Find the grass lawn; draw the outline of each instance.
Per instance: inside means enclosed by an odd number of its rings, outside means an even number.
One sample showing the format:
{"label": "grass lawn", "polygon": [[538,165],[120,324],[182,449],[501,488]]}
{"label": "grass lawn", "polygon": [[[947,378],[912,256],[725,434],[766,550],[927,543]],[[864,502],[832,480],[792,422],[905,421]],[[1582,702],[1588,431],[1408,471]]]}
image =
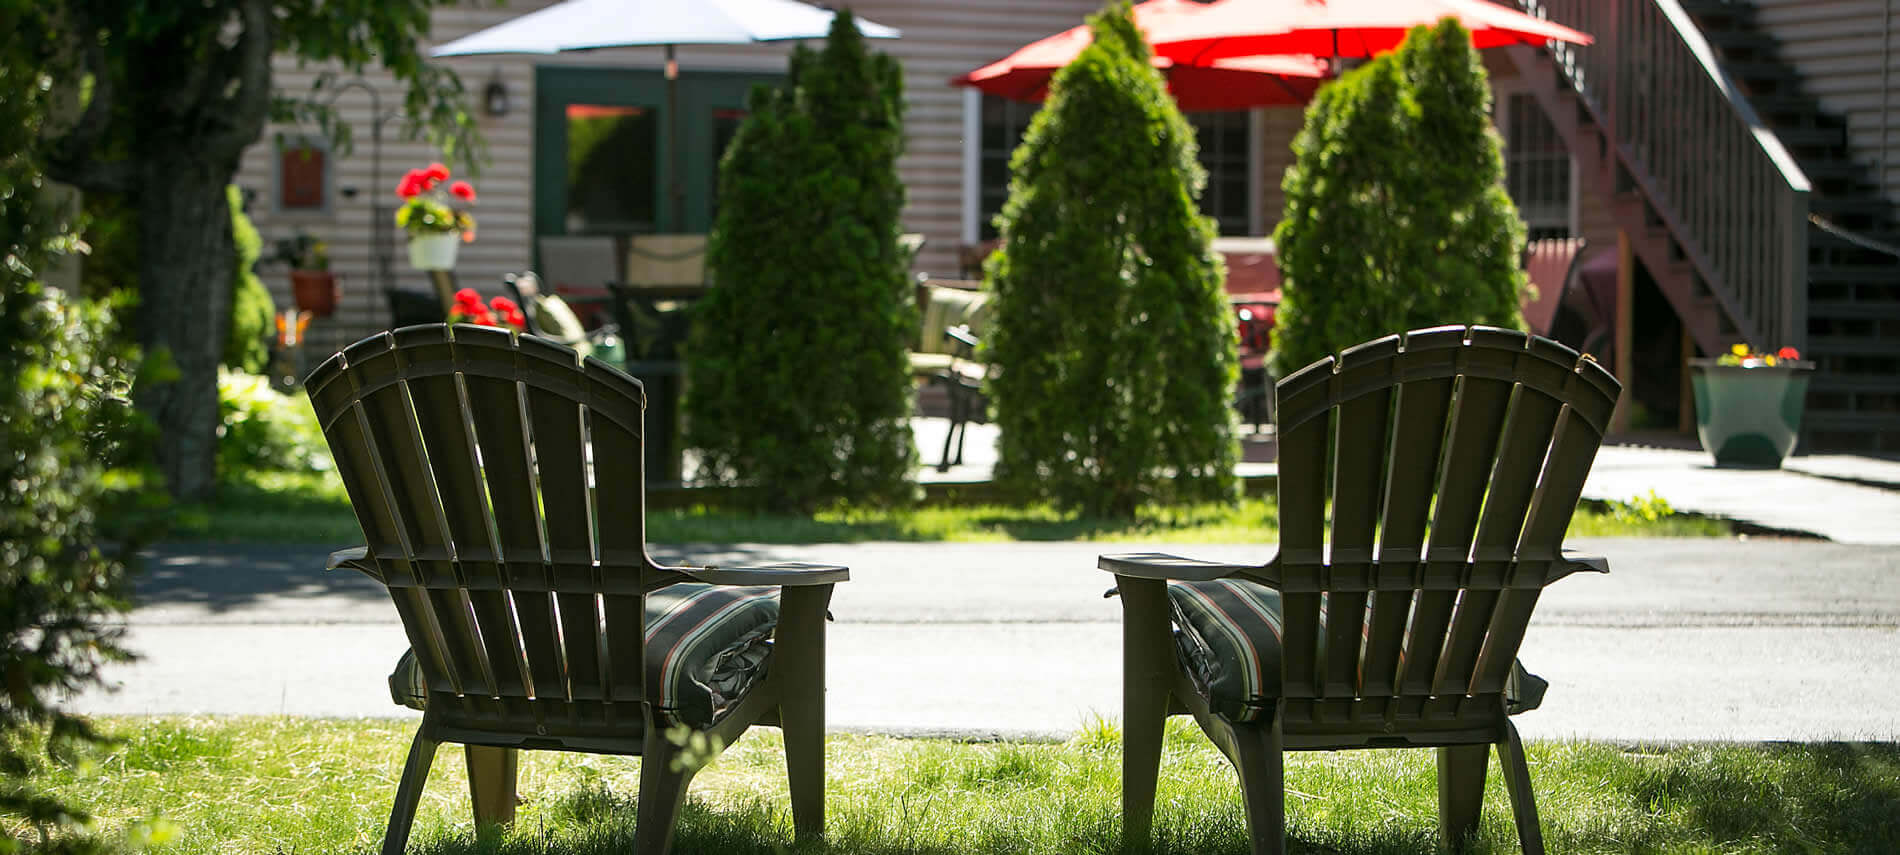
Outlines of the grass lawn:
{"label": "grass lawn", "polygon": [[[1023,508],[998,505],[932,505],[897,511],[837,509],[810,518],[751,514],[707,507],[649,511],[648,538],[653,543],[810,543],[884,541],[1009,541],[1276,542],[1278,512],[1270,497],[1249,497],[1234,507],[1210,506],[1187,510],[1149,510],[1134,522],[1070,517],[1045,506]],[[344,491],[334,475],[252,472],[232,476],[214,503],[178,509],[169,536],[194,540],[328,544],[360,542],[361,536]],[[1734,532],[1728,521],[1658,511],[1658,506],[1639,500],[1629,503],[1586,502],[1573,520],[1569,536],[1727,536]]]}
{"label": "grass lawn", "polygon": [[[675,846],[679,853],[1109,853],[1119,849],[1119,734],[1100,724],[1065,744],[974,744],[834,734],[828,742],[827,841],[793,846],[778,731],[755,729],[699,775]],[[118,842],[131,827],[156,819],[164,853],[364,853],[376,851],[413,723],[279,718],[129,719],[102,722],[126,741],[85,769],[36,769],[36,781],[94,808],[98,837]],[[1889,853],[1900,851],[1900,746],[1839,744],[1703,745],[1633,748],[1597,743],[1537,743],[1528,750],[1548,847],[1555,853]],[[409,852],[595,855],[631,852],[638,760],[540,751],[523,755],[520,816],[512,830],[477,839],[471,827],[461,751],[445,745],[425,793]],[[1288,771],[1290,829],[1296,853],[1429,853],[1437,851],[1434,752],[1415,750],[1291,754]],[[1164,853],[1243,853],[1247,848],[1235,777],[1187,719],[1171,720],[1158,805],[1156,851]],[[1479,852],[1518,852],[1495,761],[1488,782]]]}

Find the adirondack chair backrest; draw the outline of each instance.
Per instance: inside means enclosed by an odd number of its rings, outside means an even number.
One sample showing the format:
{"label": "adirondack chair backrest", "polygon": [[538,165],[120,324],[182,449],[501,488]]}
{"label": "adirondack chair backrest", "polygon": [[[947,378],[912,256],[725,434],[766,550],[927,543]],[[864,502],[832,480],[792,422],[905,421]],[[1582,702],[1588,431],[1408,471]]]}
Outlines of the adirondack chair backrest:
{"label": "adirondack chair backrest", "polygon": [[388,585],[427,684],[430,710],[457,726],[571,736],[641,718],[644,698],[642,596],[671,576],[651,566],[645,554],[641,441],[644,395],[640,383],[592,359],[580,366],[572,349],[490,328],[435,324],[371,336],[334,355],[305,384],[367,540],[368,553]]}
{"label": "adirondack chair backrest", "polygon": [[1602,367],[1553,341],[1493,328],[1443,327],[1379,339],[1309,366],[1277,384],[1281,550],[1277,573],[1284,606],[1283,694],[1288,724],[1403,719],[1449,719],[1501,709],[1499,700],[1542,586],[1562,574],[1561,542],[1621,387]]}

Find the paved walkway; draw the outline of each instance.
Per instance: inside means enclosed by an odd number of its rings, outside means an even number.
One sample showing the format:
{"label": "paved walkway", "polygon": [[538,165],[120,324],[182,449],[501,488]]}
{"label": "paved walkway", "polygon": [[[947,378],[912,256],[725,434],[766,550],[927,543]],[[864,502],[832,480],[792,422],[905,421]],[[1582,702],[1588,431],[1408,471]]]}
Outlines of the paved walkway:
{"label": "paved walkway", "polygon": [[[1656,493],[1676,510],[1729,518],[1774,530],[1811,534],[1842,543],[1900,545],[1900,461],[1842,455],[1796,456],[1781,471],[1717,468],[1703,451],[1612,444],[1601,449],[1583,493],[1587,499],[1624,500]],[[926,480],[950,482],[987,480],[995,461],[996,432],[993,425],[972,425],[965,450],[965,464],[942,474],[927,469]],[[913,423],[925,461],[938,461],[946,422],[936,419],[918,419]],[[1238,471],[1244,476],[1272,476],[1278,469],[1271,463],[1242,463]]]}
{"label": "paved walkway", "polygon": [[[1652,740],[1900,739],[1900,554],[1888,548],[1757,538],[1739,540],[1585,540],[1572,545],[1610,556],[1614,573],[1567,578],[1544,595],[1522,652],[1526,664],[1554,684],[1544,708],[1517,720],[1527,737]],[[837,589],[829,648],[829,722],[835,728],[904,734],[1063,737],[1096,715],[1119,717],[1119,603],[1102,597],[1111,581],[1093,567],[1098,553],[1149,548],[1138,544],[873,544],[666,549],[661,559],[721,562],[807,559],[848,564],[855,578]],[[80,707],[91,712],[413,716],[389,703],[383,679],[405,644],[394,610],[378,587],[353,573],[325,574],[322,548],[173,545],[152,552],[129,636],[144,661],[107,670],[122,691],[84,696]],[[1268,545],[1216,545],[1179,550],[1220,560],[1264,560]]]}
{"label": "paved walkway", "polygon": [[[1554,684],[1544,707],[1517,720],[1527,737],[1628,740],[1900,739],[1900,551],[1890,547],[1900,527],[1900,464],[1851,458],[1798,458],[1787,472],[1716,470],[1698,453],[1612,446],[1601,454],[1586,493],[1619,500],[1655,491],[1680,509],[1727,515],[1775,528],[1819,532],[1838,542],[1787,539],[1581,540],[1570,545],[1610,557],[1614,573],[1568,578],[1543,596],[1522,653],[1527,665]],[[1230,561],[1264,561],[1271,545],[1147,546],[1136,544],[876,544],[655,548],[661,560],[724,563],[804,559],[847,564],[854,575],[836,594],[829,652],[829,722],[835,728],[906,734],[1063,737],[1094,716],[1119,717],[1119,603],[1102,597],[1111,580],[1093,567],[1098,553],[1154,549]],[[305,547],[174,544],[151,551],[130,622],[130,643],[145,659],[106,671],[121,691],[83,696],[79,707],[95,713],[171,713],[414,716],[389,704],[383,678],[406,642],[386,595],[366,578],[321,570],[330,544]],[[994,428],[973,425],[964,465],[929,478],[952,481],[985,478],[994,460]],[[944,422],[918,421],[923,459],[936,461]],[[1247,464],[1246,475],[1271,475],[1271,464]]]}

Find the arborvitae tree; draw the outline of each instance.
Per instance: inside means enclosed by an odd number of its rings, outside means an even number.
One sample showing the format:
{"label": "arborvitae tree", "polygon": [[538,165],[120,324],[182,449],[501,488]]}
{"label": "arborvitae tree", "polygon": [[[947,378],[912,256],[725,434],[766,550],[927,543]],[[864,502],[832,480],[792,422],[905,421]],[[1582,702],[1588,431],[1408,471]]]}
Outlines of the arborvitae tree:
{"label": "arborvitae tree", "polygon": [[269,351],[265,338],[275,318],[275,306],[267,288],[253,269],[262,251],[262,238],[244,210],[239,189],[234,184],[226,189],[232,220],[234,270],[232,288],[231,317],[222,365],[251,374],[261,374],[269,363]]}
{"label": "arborvitae tree", "polygon": [[1196,137],[1168,93],[1124,2],[1090,18],[1095,41],[1053,79],[1050,94],[1011,160],[1011,195],[997,221],[1003,242],[985,267],[994,308],[984,349],[998,371],[988,388],[1001,434],[996,479],[1024,493],[1092,514],[1130,516],[1145,502],[1232,501],[1238,452],[1230,400],[1238,374],[1234,322],[1223,291],[1224,269],[1210,248],[1216,230],[1195,203],[1206,176],[1196,160]]}
{"label": "arborvitae tree", "polygon": [[1449,18],[1434,28],[1416,27],[1396,53],[1379,57],[1323,88],[1308,110],[1304,129],[1294,143],[1296,159],[1285,175],[1286,209],[1274,236],[1285,281],[1273,337],[1272,370],[1281,377],[1339,350],[1392,333],[1433,325],[1479,323],[1522,329],[1519,296],[1526,282],[1521,266],[1526,231],[1503,185],[1504,172],[1498,137],[1489,120],[1490,92],[1484,69],[1465,29]]}
{"label": "arborvitae tree", "polygon": [[823,51],[796,50],[786,90],[754,90],[746,118],[720,164],[720,206],[707,251],[714,286],[696,308],[687,354],[686,441],[700,454],[700,476],[718,483],[752,486],[764,507],[806,512],[833,500],[886,505],[910,500],[915,493],[907,350],[918,325],[898,225],[904,197],[895,166],[903,145],[901,69],[888,55],[868,52],[849,11],[838,13]]}

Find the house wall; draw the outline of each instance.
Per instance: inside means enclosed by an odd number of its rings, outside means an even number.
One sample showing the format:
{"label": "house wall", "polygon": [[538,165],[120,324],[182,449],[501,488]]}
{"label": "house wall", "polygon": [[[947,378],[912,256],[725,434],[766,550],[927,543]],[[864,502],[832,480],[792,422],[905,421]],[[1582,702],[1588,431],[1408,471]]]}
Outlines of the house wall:
{"label": "house wall", "polygon": [[[903,228],[928,237],[917,266],[924,271],[955,271],[960,240],[964,175],[962,91],[947,84],[951,77],[1003,57],[1030,40],[1074,26],[1100,6],[1098,0],[964,0],[955,4],[910,0],[858,0],[853,7],[865,18],[903,30],[904,38],[874,42],[901,62],[906,75],[907,147],[898,169],[908,191]],[[355,152],[335,159],[330,209],[322,214],[281,214],[273,197],[273,164],[278,136],[314,135],[316,129],[274,126],[244,156],[236,182],[253,194],[252,217],[268,242],[303,232],[330,242],[333,269],[344,276],[345,297],[336,317],[313,324],[310,340],[320,348],[345,343],[388,324],[387,301],[372,289],[371,221],[393,213],[395,184],[404,171],[441,158],[430,145],[404,140],[400,116],[384,132],[381,176],[371,177],[371,99],[359,89],[337,95],[338,114],[355,128]],[[532,258],[532,182],[534,70],[537,65],[613,66],[654,69],[662,67],[661,50],[641,48],[546,56],[479,56],[441,60],[460,72],[487,144],[487,160],[474,181],[479,193],[477,241],[463,247],[456,271],[461,284],[498,294],[501,275],[528,267]],[[699,71],[784,71],[790,45],[758,44],[741,46],[681,46],[677,56],[683,76]],[[515,0],[509,3],[456,6],[435,11],[429,47],[549,5],[541,0]],[[326,67],[301,67],[292,57],[278,57],[275,68],[277,89],[292,96],[306,92]],[[480,111],[480,93],[496,74],[505,83],[513,106],[504,117],[488,117]],[[424,276],[408,268],[402,238],[396,235],[393,274],[397,287],[426,289]],[[401,108],[402,91],[388,75],[371,71],[363,79],[378,90],[385,110]],[[278,267],[265,267],[263,276],[282,308],[290,305],[288,276]],[[346,187],[358,191],[352,199],[337,193]],[[1276,169],[1267,182],[1278,186]]]}
{"label": "house wall", "polygon": [[1890,201],[1900,203],[1900,100],[1891,96],[1894,83],[1900,79],[1900,0],[1753,0],[1761,27],[1781,42],[1781,56],[1803,75],[1806,93],[1818,97],[1825,110],[1847,118],[1850,147],[1855,157],[1877,175]]}

